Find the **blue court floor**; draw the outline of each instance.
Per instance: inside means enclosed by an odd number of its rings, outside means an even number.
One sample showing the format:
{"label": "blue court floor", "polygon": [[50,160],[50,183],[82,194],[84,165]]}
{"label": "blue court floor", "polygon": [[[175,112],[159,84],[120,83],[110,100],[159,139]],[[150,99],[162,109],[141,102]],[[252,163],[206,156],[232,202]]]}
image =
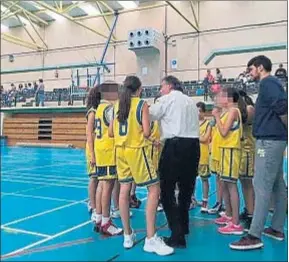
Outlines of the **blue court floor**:
{"label": "blue court floor", "polygon": [[[145,236],[145,227],[144,210],[146,199],[146,189],[137,188],[137,196],[144,201],[141,208],[133,211],[132,224],[137,234],[138,244],[132,249],[127,251],[122,248],[122,236],[105,238],[93,232],[86,205],[88,180],[86,176],[84,151],[73,149],[58,149],[1,147],[1,260],[8,261],[51,261],[55,260],[78,261],[204,261],[287,261],[287,227],[286,231],[286,240],[282,242],[263,237],[265,247],[260,250],[243,252],[230,250],[228,244],[239,236],[225,236],[218,234],[216,226],[213,222],[214,216],[200,214],[199,207],[190,212],[190,234],[188,238],[188,247],[184,250],[176,250],[174,255],[167,257],[160,257],[153,254],[145,253],[142,249]],[[158,235],[168,235],[168,231],[163,213],[157,215]],[[215,189],[214,178],[211,177],[211,188],[210,205],[215,203]],[[198,179],[197,196],[201,200],[201,185]],[[121,220],[116,218],[115,223],[120,226]],[[268,223],[271,217],[269,214]]]}

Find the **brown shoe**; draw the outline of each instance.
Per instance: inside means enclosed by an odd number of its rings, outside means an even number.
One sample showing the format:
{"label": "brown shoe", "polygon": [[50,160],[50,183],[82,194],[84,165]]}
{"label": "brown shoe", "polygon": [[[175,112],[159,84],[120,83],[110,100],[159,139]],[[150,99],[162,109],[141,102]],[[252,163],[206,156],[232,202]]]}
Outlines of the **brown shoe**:
{"label": "brown shoe", "polygon": [[247,236],[242,237],[239,241],[231,243],[230,246],[231,249],[238,250],[249,250],[258,249],[263,247],[263,243],[262,243],[261,239],[255,237],[248,234]]}
{"label": "brown shoe", "polygon": [[280,232],[279,232],[275,230],[270,227],[268,228],[266,228],[263,232],[263,234],[276,240],[283,241],[285,237],[284,233]]}

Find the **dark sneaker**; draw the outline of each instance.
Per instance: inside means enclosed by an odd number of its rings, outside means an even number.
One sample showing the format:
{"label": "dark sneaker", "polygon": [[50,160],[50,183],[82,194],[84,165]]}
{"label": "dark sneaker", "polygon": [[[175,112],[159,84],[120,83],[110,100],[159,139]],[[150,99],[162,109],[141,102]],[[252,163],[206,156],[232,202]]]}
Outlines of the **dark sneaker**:
{"label": "dark sneaker", "polygon": [[243,223],[244,231],[247,232],[249,231],[252,221],[252,217],[247,217],[244,221],[243,219]]}
{"label": "dark sneaker", "polygon": [[262,243],[261,239],[254,237],[248,234],[248,235],[243,237],[238,241],[234,242],[229,245],[231,249],[238,250],[249,250],[258,249],[263,247],[263,243]]}
{"label": "dark sneaker", "polygon": [[283,241],[285,237],[284,233],[280,232],[279,232],[275,230],[270,227],[268,228],[266,228],[263,232],[263,234],[276,240]]}
{"label": "dark sneaker", "polygon": [[246,208],[244,208],[242,213],[240,214],[239,219],[242,220],[246,220],[247,216],[248,218],[248,213]]}
{"label": "dark sneaker", "polygon": [[141,204],[141,201],[138,199],[137,199],[136,195],[132,195],[130,198],[130,208],[139,208]]}
{"label": "dark sneaker", "polygon": [[208,210],[208,214],[216,214],[221,211],[222,207],[222,205],[221,204],[217,202],[212,208]]}

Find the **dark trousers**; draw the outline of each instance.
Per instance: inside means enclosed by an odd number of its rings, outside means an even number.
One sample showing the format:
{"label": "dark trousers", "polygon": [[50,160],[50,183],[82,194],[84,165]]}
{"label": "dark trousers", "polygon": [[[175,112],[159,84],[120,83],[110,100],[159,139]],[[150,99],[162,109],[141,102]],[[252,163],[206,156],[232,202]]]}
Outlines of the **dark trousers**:
{"label": "dark trousers", "polygon": [[[166,140],[160,159],[159,166],[161,193],[161,200],[167,219],[169,227],[172,233],[171,237],[176,238],[183,237],[189,230],[189,209],[191,198],[193,192],[198,171],[198,167],[200,155],[200,150],[199,139],[195,138],[174,138]],[[177,204],[174,191],[176,187],[177,183],[179,187],[178,203]]]}

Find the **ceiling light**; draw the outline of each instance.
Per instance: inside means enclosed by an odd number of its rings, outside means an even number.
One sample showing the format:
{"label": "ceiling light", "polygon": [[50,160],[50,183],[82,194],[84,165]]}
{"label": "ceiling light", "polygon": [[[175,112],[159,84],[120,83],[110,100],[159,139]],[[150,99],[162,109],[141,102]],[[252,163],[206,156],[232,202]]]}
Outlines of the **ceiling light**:
{"label": "ceiling light", "polygon": [[5,32],[9,31],[9,27],[1,23],[1,33],[4,32]]}
{"label": "ceiling light", "polygon": [[128,9],[136,8],[137,6],[137,4],[133,1],[118,1],[118,2],[123,8]]}
{"label": "ceiling light", "polygon": [[91,15],[96,15],[100,14],[98,9],[95,8],[95,7],[88,3],[83,3],[78,7],[80,8],[87,13],[87,14],[93,16]]}
{"label": "ceiling light", "polygon": [[49,10],[48,10],[46,11],[45,12],[45,13],[57,21],[61,22],[65,20],[66,19],[62,16],[57,14],[56,13]]}
{"label": "ceiling light", "polygon": [[21,16],[18,16],[22,23],[29,24],[29,21],[25,18]]}

